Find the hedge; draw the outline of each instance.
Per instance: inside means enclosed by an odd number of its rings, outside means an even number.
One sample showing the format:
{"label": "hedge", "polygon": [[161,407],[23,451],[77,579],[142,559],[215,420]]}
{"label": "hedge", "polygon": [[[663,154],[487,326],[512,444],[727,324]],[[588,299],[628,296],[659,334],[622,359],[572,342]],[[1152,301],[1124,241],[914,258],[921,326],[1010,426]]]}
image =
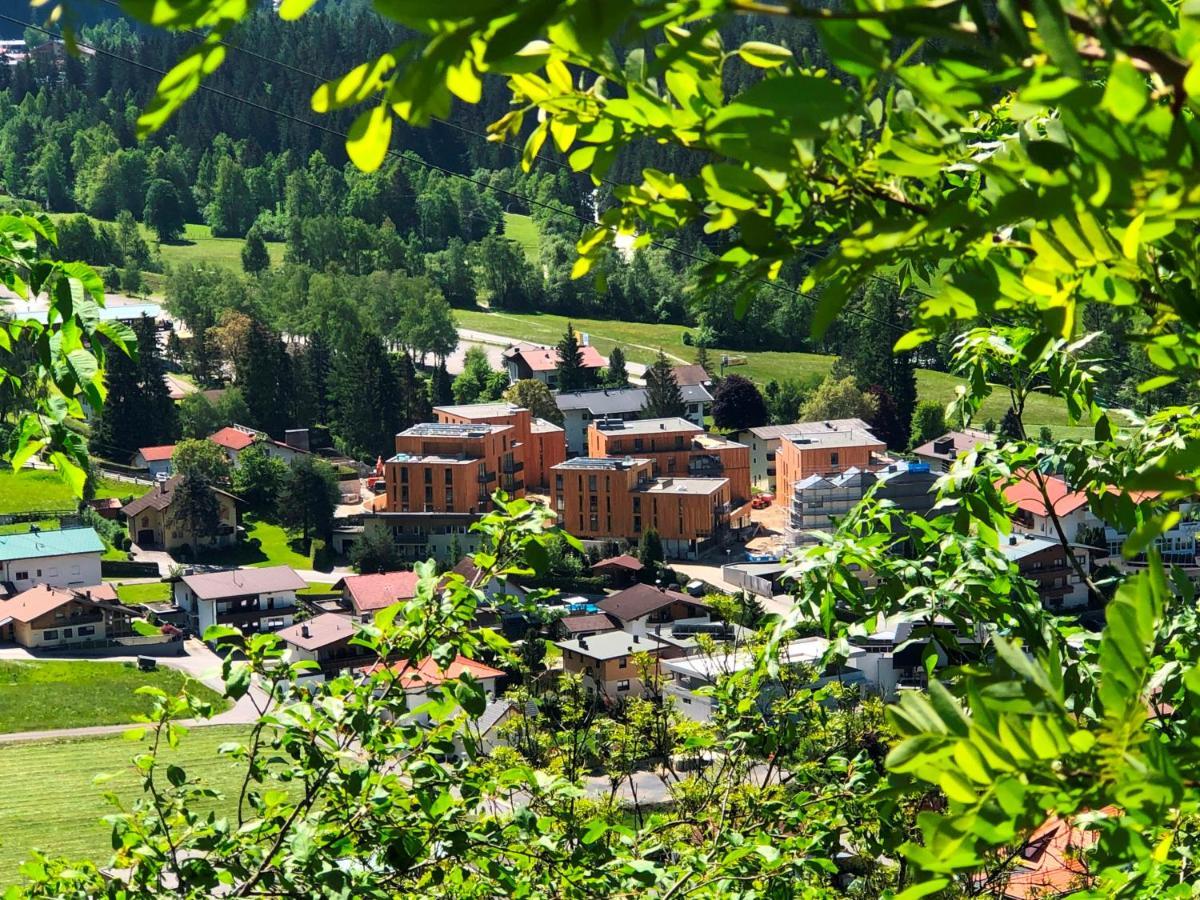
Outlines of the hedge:
{"label": "hedge", "polygon": [[101,560],[101,572],[103,577],[158,577],[160,573],[158,564],[153,562],[143,562],[123,560]]}

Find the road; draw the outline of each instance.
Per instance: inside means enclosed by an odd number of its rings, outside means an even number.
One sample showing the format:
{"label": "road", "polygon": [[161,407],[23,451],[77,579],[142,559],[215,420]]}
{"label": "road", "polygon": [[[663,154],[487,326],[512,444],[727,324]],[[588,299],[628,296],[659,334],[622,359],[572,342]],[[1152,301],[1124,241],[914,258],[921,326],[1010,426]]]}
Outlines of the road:
{"label": "road", "polygon": [[[482,348],[487,354],[490,365],[495,369],[500,370],[504,368],[503,350],[515,343],[515,338],[464,328],[458,328],[459,343],[456,349],[446,360],[448,374],[455,375],[462,373],[466,351],[473,346]],[[626,367],[632,381],[642,383],[647,366],[638,363],[627,362]],[[429,354],[423,361],[424,365],[431,367],[436,365],[436,359]]]}
{"label": "road", "polygon": [[[683,575],[689,580],[698,579],[706,582],[723,591],[735,594],[743,590],[738,586],[725,581],[720,565],[686,562],[668,561],[668,565],[679,574]],[[757,596],[765,612],[769,614],[786,615],[795,605],[791,597],[783,593],[770,598]]]}

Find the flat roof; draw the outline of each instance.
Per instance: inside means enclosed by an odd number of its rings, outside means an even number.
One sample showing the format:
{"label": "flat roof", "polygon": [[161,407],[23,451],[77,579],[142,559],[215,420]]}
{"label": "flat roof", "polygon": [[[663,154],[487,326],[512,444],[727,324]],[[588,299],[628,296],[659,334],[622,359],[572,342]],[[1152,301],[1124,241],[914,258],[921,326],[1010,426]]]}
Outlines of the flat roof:
{"label": "flat roof", "polygon": [[602,470],[611,471],[623,471],[641,464],[649,464],[653,461],[643,458],[621,457],[576,457],[554,465],[552,469]]}
{"label": "flat roof", "polygon": [[686,477],[667,477],[657,479],[639,488],[641,493],[693,495],[709,495],[719,490],[728,483],[728,478]]}
{"label": "flat roof", "polygon": [[883,446],[884,442],[877,438],[869,431],[857,429],[843,431],[809,432],[784,436],[785,439],[800,447],[841,447],[875,445]]}
{"label": "flat roof", "polygon": [[694,444],[706,449],[723,449],[739,447],[744,447],[745,445],[720,435],[708,433],[704,433],[693,436],[692,440]]}
{"label": "flat roof", "polygon": [[531,421],[530,431],[535,434],[546,433],[562,433],[565,429],[547,420],[534,417]]}
{"label": "flat roof", "polygon": [[593,423],[601,432],[612,433],[643,434],[678,432],[703,432],[703,428],[688,420],[681,417],[626,420],[618,422],[609,422],[597,421]]}
{"label": "flat roof", "polygon": [[855,430],[870,431],[869,425],[860,418],[847,418],[840,419],[761,426],[748,429],[749,432],[760,439],[768,440],[804,434],[837,431]]}
{"label": "flat roof", "polygon": [[[661,661],[663,667],[675,672],[710,681],[719,676],[749,669],[754,665],[754,654],[747,650],[735,650],[731,648],[726,652],[719,648],[712,655],[701,654]],[[793,665],[802,663],[813,664],[821,660],[830,644],[825,638],[814,636],[795,640],[780,648],[779,663]]]}
{"label": "flat roof", "polygon": [[480,462],[480,458],[471,456],[447,456],[435,454],[417,454],[397,453],[385,461],[389,463],[421,463],[443,465],[460,465]]}
{"label": "flat roof", "polygon": [[483,403],[437,406],[432,409],[434,413],[442,412],[452,415],[466,417],[482,417],[486,418],[512,415],[526,408],[506,402],[481,402]]}
{"label": "flat roof", "polygon": [[442,437],[460,438],[479,438],[513,427],[506,424],[474,423],[419,423],[401,432],[398,436]]}

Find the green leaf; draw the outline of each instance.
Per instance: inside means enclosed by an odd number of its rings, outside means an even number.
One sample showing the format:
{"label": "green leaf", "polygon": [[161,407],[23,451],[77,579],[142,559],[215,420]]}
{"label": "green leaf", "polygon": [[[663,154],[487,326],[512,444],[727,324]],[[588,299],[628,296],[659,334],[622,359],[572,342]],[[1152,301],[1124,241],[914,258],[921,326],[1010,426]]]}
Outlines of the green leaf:
{"label": "green leaf", "polygon": [[1037,25],[1037,34],[1045,45],[1050,57],[1066,75],[1082,80],[1084,74],[1072,33],[1061,5],[1057,0],[1031,0],[1033,15]]}
{"label": "green leaf", "polygon": [[793,60],[793,54],[791,50],[779,45],[758,41],[747,41],[738,48],[736,53],[742,60],[753,66],[761,68],[776,68]]}
{"label": "green leaf", "polygon": [[290,21],[297,20],[307,12],[317,0],[281,0],[278,7],[278,11],[280,18]]}
{"label": "green leaf", "polygon": [[1110,70],[1101,106],[1120,122],[1128,124],[1136,120],[1144,108],[1148,100],[1149,94],[1145,78],[1135,67],[1127,55],[1118,53]]}
{"label": "green leaf", "polygon": [[356,118],[349,131],[346,143],[347,152],[352,162],[361,170],[369,173],[377,170],[388,153],[392,131],[392,115],[388,106],[376,106],[363,112]]}

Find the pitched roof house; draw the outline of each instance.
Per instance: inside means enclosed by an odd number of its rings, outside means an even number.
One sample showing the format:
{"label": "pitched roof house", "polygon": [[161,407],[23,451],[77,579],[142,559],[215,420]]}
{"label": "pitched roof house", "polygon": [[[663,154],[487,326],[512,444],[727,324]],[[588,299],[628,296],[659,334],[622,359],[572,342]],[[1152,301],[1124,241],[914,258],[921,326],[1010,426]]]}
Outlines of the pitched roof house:
{"label": "pitched roof house", "polygon": [[351,643],[358,630],[358,624],[350,616],[340,613],[324,613],[285,628],[277,633],[290,648],[292,661],[310,660],[320,664],[320,671],[308,674],[305,678],[320,678],[331,677],[347,669],[357,668],[370,663],[375,657],[368,649]]}
{"label": "pitched roof house", "polygon": [[115,589],[106,583],[77,589],[38,585],[0,603],[0,639],[12,640],[25,648],[56,648],[92,644],[130,635],[133,610],[118,603]]}
{"label": "pitched roof house", "polygon": [[[503,353],[510,380],[534,379],[544,382],[551,388],[557,387],[557,374],[560,358],[557,348],[524,343],[519,343],[507,349]],[[607,361],[593,346],[583,344],[580,348],[584,369],[597,371],[607,365]]]}
{"label": "pitched roof house", "polygon": [[170,445],[159,445],[139,448],[132,461],[134,467],[147,469],[152,477],[156,477],[161,473],[171,473],[171,464],[176,445]]}
{"label": "pitched roof house", "polygon": [[190,523],[179,514],[175,493],[183,478],[178,475],[154,486],[149,492],[125,505],[122,510],[128,521],[130,535],[134,543],[143,549],[158,548],[170,551],[186,546],[192,548],[230,546],[236,542],[238,521],[237,510],[238,498],[222,489],[209,487],[217,496],[219,511],[219,522],[215,535],[203,537],[196,535]]}
{"label": "pitched roof house", "polygon": [[306,582],[288,566],[259,567],[186,575],[174,584],[175,604],[188,613],[192,630],[201,636],[209,626],[216,624],[237,627],[250,632],[274,631],[292,624],[296,603],[296,591],[306,588]]}
{"label": "pitched roof house", "polygon": [[354,615],[365,621],[370,621],[374,613],[397,602],[412,599],[416,594],[419,577],[414,571],[397,571],[393,572],[346,576],[333,585],[333,590],[342,592],[344,600]]}
{"label": "pitched roof house", "polygon": [[597,604],[600,610],[613,616],[624,625],[640,619],[653,623],[661,623],[689,617],[707,615],[707,609],[704,604],[689,595],[674,591],[661,589],[649,584],[638,584],[609,596]]}

